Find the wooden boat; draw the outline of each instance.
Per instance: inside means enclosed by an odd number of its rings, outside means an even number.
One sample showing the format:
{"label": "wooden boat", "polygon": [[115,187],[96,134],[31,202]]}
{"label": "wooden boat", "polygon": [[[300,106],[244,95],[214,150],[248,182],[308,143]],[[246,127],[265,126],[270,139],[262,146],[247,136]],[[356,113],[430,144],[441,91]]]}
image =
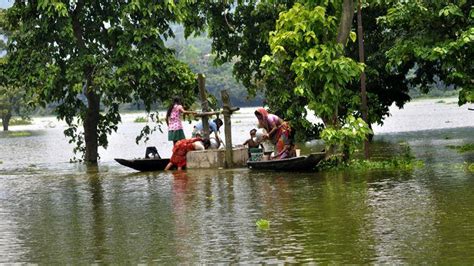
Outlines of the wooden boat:
{"label": "wooden boat", "polygon": [[302,156],[285,159],[272,160],[258,161],[248,161],[247,165],[250,169],[261,170],[287,171],[308,171],[313,170],[320,161],[324,159],[326,153],[322,152],[313,153],[306,156]]}
{"label": "wooden boat", "polygon": [[115,158],[115,162],[116,161],[120,164],[131,168],[140,171],[151,171],[164,170],[167,165],[168,164],[170,159],[168,158],[156,158],[134,159],[127,159]]}

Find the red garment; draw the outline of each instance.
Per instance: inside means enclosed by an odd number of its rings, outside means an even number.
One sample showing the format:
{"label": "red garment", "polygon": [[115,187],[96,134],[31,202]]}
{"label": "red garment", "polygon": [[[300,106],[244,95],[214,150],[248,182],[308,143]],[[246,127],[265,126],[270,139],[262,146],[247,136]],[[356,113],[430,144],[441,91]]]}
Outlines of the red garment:
{"label": "red garment", "polygon": [[178,167],[182,167],[186,166],[186,154],[190,151],[194,150],[195,149],[193,143],[197,141],[201,141],[201,138],[190,138],[192,139],[187,139],[179,140],[174,146],[172,155],[170,159],[170,162]]}

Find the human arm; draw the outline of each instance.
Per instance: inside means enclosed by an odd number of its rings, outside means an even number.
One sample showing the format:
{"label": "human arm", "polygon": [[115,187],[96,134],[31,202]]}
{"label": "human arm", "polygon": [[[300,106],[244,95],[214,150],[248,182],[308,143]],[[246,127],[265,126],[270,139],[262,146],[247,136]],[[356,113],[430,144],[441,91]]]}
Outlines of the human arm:
{"label": "human arm", "polygon": [[214,134],[217,141],[219,145],[220,148],[221,143],[225,148],[225,144],[222,140],[218,131],[214,131]]}
{"label": "human arm", "polygon": [[179,112],[183,113],[184,114],[197,114],[197,112],[195,111],[191,111],[185,110],[183,106],[181,105],[179,105],[178,108]]}

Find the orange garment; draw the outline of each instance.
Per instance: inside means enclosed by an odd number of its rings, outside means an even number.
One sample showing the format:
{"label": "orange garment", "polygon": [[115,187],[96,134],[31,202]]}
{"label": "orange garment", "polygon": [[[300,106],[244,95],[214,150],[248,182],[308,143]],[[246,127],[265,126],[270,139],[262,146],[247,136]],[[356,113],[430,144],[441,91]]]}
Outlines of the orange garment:
{"label": "orange garment", "polygon": [[186,139],[180,140],[174,145],[173,150],[172,157],[171,155],[170,161],[172,164],[178,167],[182,167],[186,166],[186,154],[190,151],[195,150],[193,143],[197,141],[201,141],[203,139],[199,138],[192,138],[190,139]]}

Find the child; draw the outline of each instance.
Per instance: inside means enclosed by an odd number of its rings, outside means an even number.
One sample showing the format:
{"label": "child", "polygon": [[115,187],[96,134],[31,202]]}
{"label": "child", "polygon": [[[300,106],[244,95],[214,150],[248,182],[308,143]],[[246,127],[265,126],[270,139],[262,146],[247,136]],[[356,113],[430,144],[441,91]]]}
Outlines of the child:
{"label": "child", "polygon": [[175,145],[177,141],[181,140],[186,138],[185,137],[181,120],[180,113],[187,114],[197,114],[193,111],[186,111],[181,104],[181,98],[175,97],[172,104],[169,107],[166,116],[166,122],[168,126],[168,140],[173,141],[173,145]]}
{"label": "child", "polygon": [[245,146],[246,144],[249,149],[254,148],[258,148],[262,146],[262,144],[258,142],[257,143],[256,132],[257,131],[256,129],[252,129],[250,132],[250,138],[246,140],[243,144]]}
{"label": "child", "polygon": [[253,153],[257,154],[262,152],[262,150],[258,149],[261,147],[263,150],[263,146],[257,139],[256,134],[257,130],[256,129],[252,129],[251,131],[250,129],[250,138],[246,140],[243,144],[244,146],[247,145],[248,149],[248,155],[250,160],[261,160],[260,156],[254,155],[258,157],[252,157],[252,153]]}

